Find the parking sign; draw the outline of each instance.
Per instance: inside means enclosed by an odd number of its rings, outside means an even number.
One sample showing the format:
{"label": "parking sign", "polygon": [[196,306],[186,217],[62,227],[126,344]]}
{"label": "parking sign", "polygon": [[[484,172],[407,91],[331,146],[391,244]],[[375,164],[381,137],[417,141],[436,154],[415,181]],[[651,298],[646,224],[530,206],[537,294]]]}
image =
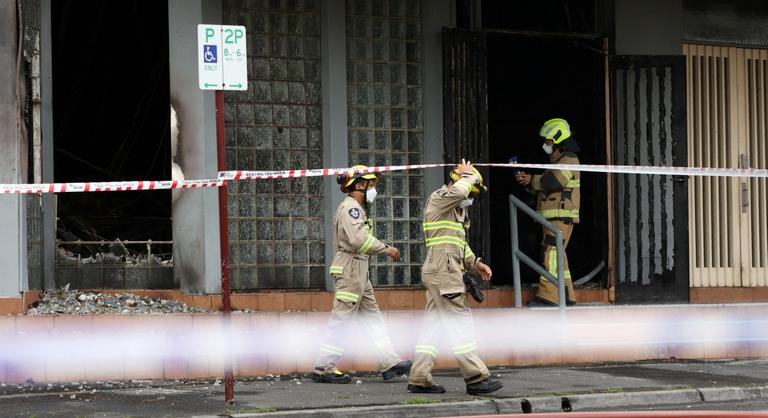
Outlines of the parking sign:
{"label": "parking sign", "polygon": [[200,24],[198,28],[198,53],[199,75],[199,88],[205,90],[247,90],[247,64],[246,31],[244,26],[220,25],[208,25]]}

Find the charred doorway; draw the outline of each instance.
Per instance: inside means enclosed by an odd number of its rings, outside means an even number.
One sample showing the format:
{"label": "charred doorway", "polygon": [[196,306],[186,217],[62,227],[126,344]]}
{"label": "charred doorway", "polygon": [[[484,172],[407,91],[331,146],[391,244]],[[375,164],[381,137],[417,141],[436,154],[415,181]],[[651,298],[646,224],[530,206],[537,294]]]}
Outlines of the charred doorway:
{"label": "charred doorway", "polygon": [[[492,162],[506,163],[513,158],[525,163],[548,163],[538,132],[544,121],[557,117],[567,119],[581,150],[579,157],[582,164],[604,164],[606,160],[605,127],[604,62],[601,52],[602,40],[595,37],[534,35],[496,31],[487,31],[489,156]],[[583,277],[608,260],[606,175],[582,172],[581,223],[576,225],[567,251],[574,281]],[[496,285],[511,285],[512,277],[508,195],[513,194],[535,207],[535,198],[515,183],[512,170],[492,168],[490,200],[492,260]],[[521,250],[535,259],[540,259],[541,228],[526,216],[519,221]],[[524,288],[538,282],[538,274],[523,265],[521,271]],[[582,287],[606,287],[606,269],[602,269],[594,278]]]}
{"label": "charred doorway", "polygon": [[[169,114],[168,1],[124,0],[114,2],[58,0],[52,3],[54,174],[55,182],[72,182],[171,179]],[[57,237],[59,244],[56,274],[57,286],[69,285],[80,288],[173,288],[171,261],[171,191],[145,191],[140,192],[62,193],[57,198]],[[105,245],[97,242],[119,240],[132,243]],[[77,240],[90,242],[84,245],[70,243]]]}

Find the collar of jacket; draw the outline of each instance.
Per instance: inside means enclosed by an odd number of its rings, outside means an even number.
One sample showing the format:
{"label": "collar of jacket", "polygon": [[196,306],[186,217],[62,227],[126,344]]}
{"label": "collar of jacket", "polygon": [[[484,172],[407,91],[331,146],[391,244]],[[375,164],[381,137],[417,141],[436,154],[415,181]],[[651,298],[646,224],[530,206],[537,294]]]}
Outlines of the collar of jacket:
{"label": "collar of jacket", "polygon": [[576,154],[573,152],[565,150],[562,151],[558,148],[557,147],[549,157],[550,163],[555,163],[559,162],[562,158],[568,156],[572,157],[576,157]]}

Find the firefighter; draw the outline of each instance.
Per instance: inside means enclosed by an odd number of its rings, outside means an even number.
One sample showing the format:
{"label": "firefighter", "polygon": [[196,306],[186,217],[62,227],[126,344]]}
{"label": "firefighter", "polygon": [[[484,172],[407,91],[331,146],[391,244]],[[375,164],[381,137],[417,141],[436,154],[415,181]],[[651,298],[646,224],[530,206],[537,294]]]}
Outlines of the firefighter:
{"label": "firefighter", "polygon": [[[320,346],[312,381],[323,383],[351,383],[351,376],[336,369],[336,365],[344,350],[343,345],[353,319],[359,318],[371,338],[378,355],[383,379],[388,380],[409,372],[412,362],[402,360],[394,351],[386,330],[385,325],[374,295],[374,291],[369,276],[369,259],[370,255],[388,256],[395,262],[401,258],[399,250],[380,241],[373,234],[373,221],[368,218],[369,208],[376,196],[376,185],[379,179],[378,173],[357,172],[341,174],[337,178],[341,191],[348,195],[339,206],[334,218],[337,251],[329,271],[335,282],[336,292],[326,338]],[[351,168],[363,170],[368,168],[364,165],[357,165]]]}
{"label": "firefighter", "polygon": [[[527,187],[529,191],[537,195],[537,211],[561,231],[563,239],[563,251],[567,247],[574,225],[579,222],[580,190],[580,175],[579,171],[563,170],[546,170],[542,175],[533,175],[518,171],[515,176],[519,184]],[[576,153],[581,150],[575,140],[571,136],[571,130],[566,120],[559,118],[547,120],[540,130],[539,135],[545,140],[542,147],[548,155],[551,163],[560,164],[578,165],[579,161]],[[542,246],[544,268],[557,278],[557,256],[555,235],[544,227]],[[558,305],[558,287],[541,275],[536,297],[528,306],[545,306]],[[563,270],[567,291],[566,305],[576,305],[576,300],[571,275],[568,265],[567,255],[563,253],[564,266]]]}
{"label": "firefighter", "polygon": [[466,241],[466,230],[469,224],[467,209],[473,202],[474,197],[487,190],[480,174],[471,164],[463,161],[449,172],[450,182],[431,194],[426,203],[423,226],[427,250],[427,256],[422,268],[422,282],[426,290],[426,305],[423,330],[415,348],[415,357],[407,390],[414,393],[445,393],[445,388],[433,382],[431,371],[438,354],[437,341],[442,335],[446,338],[451,350],[458,362],[461,374],[465,381],[467,394],[476,395],[494,392],[502,387],[502,382],[490,380],[490,372],[482,360],[478,357],[471,312],[469,307],[463,275],[467,271],[479,274],[483,280],[491,280],[492,270],[474,254]]}

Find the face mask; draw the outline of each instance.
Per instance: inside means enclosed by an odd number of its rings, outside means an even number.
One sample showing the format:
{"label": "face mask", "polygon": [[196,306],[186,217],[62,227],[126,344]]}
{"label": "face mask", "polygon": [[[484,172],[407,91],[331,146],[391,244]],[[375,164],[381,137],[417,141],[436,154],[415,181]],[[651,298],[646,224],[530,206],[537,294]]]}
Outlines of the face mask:
{"label": "face mask", "polygon": [[549,155],[551,155],[552,154],[554,150],[553,146],[547,143],[544,143],[542,146],[543,150]]}
{"label": "face mask", "polygon": [[369,203],[373,203],[377,195],[377,192],[375,188],[371,188],[366,190],[366,201]]}
{"label": "face mask", "polygon": [[465,208],[471,206],[473,203],[473,198],[468,198],[462,201],[461,202],[459,206],[461,208]]}

